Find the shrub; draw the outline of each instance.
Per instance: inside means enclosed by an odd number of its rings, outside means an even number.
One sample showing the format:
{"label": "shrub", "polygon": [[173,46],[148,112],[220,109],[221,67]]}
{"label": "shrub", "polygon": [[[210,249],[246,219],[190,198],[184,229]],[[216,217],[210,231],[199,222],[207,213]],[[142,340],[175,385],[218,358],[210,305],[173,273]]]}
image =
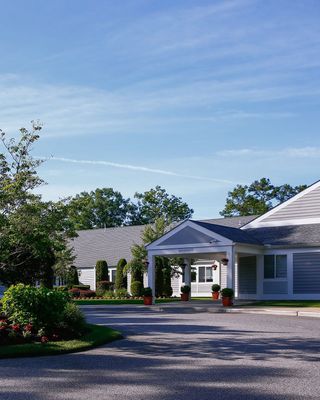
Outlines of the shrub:
{"label": "shrub", "polygon": [[105,292],[106,291],[112,291],[114,286],[112,282],[106,281],[98,281],[96,285],[96,289],[98,296],[103,296]]}
{"label": "shrub", "polygon": [[85,318],[83,314],[76,304],[69,302],[64,309],[62,316],[61,321],[58,328],[59,333],[65,338],[70,337],[80,336],[84,332],[86,327]]}
{"label": "shrub", "polygon": [[80,290],[79,292],[79,296],[83,298],[89,298],[96,297],[96,292],[91,290]]}
{"label": "shrub", "polygon": [[51,330],[61,321],[63,312],[71,297],[65,292],[43,288],[38,288],[21,284],[12,286],[5,292],[2,301],[2,309],[12,324],[26,325],[30,323],[37,329],[42,329]]}
{"label": "shrub", "polygon": [[124,259],[120,259],[117,265],[116,271],[115,284],[115,288],[119,290],[122,289],[127,289],[127,275],[128,274],[124,273],[124,269],[127,264],[126,260]]}
{"label": "shrub", "polygon": [[155,275],[155,293],[156,297],[161,297],[163,294],[164,274],[163,276],[163,262],[162,258],[158,257],[156,258]]}
{"label": "shrub", "polygon": [[142,292],[143,296],[149,297],[152,296],[152,289],[149,287],[145,287],[147,288],[144,288]]}
{"label": "shrub", "polygon": [[116,289],[114,293],[116,297],[125,298],[131,297],[130,296],[126,289]]}
{"label": "shrub", "polygon": [[106,261],[104,260],[98,260],[96,263],[96,282],[103,281],[107,281],[109,280],[108,269],[108,265]]}
{"label": "shrub", "polygon": [[224,297],[228,297],[233,298],[234,296],[234,290],[231,288],[225,288],[221,290],[221,296]]}
{"label": "shrub", "polygon": [[191,291],[191,287],[187,285],[183,285],[185,286],[181,286],[181,293],[190,293]]}
{"label": "shrub", "polygon": [[60,286],[53,288],[58,291],[63,291],[64,292],[68,291],[68,287],[66,286]]}
{"label": "shrub", "polygon": [[213,284],[211,288],[212,292],[219,292],[221,288],[222,287],[218,284]]}
{"label": "shrub", "polygon": [[[171,269],[170,265],[166,265],[166,266],[163,270],[163,295],[166,297],[171,297],[173,293],[173,291],[171,285]],[[165,258],[165,263],[167,263],[166,259]]]}
{"label": "shrub", "polygon": [[70,266],[69,270],[67,271],[66,278],[66,282],[68,287],[73,287],[73,285],[79,285],[79,280],[77,268],[74,266]]}
{"label": "shrub", "polygon": [[142,294],[143,285],[142,282],[138,281],[133,281],[131,284],[131,295],[134,297],[140,297]]}
{"label": "shrub", "polygon": [[79,297],[80,295],[80,289],[76,288],[71,288],[73,289],[69,289],[68,292],[72,297]]}
{"label": "shrub", "polygon": [[73,285],[72,288],[83,290],[90,290],[90,285],[86,285],[80,284],[78,285]]}
{"label": "shrub", "polygon": [[114,291],[106,291],[103,296],[103,297],[107,299],[111,299],[116,297],[116,295]]}

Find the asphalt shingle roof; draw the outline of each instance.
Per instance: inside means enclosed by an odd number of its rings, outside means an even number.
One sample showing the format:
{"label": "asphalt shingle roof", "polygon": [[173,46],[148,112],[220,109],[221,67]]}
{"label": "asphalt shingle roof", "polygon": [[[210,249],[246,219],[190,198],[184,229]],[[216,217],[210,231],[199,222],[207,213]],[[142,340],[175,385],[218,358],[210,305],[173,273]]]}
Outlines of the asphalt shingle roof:
{"label": "asphalt shingle roof", "polygon": [[307,225],[293,225],[272,227],[268,227],[245,229],[245,231],[256,238],[261,242],[266,245],[279,246],[292,246],[296,247],[305,246],[307,247],[312,246],[320,246],[320,224],[309,224]]}
{"label": "asphalt shingle roof", "polygon": [[247,231],[237,228],[210,223],[209,222],[197,221],[192,220],[192,222],[207,229],[224,237],[231,240],[236,243],[241,243],[259,245],[263,244]]}

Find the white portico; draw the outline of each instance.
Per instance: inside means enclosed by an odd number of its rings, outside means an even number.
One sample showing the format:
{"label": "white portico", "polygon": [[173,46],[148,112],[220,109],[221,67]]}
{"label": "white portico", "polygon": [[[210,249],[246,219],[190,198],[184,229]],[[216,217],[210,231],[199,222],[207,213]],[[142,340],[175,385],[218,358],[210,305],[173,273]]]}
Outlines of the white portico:
{"label": "white portico", "polygon": [[146,246],[148,253],[148,286],[152,288],[153,295],[155,292],[155,256],[174,257],[182,257],[184,260],[184,284],[191,286],[191,260],[210,260],[221,268],[221,260],[228,260],[225,267],[226,271],[226,286],[235,289],[236,295],[239,293],[238,286],[238,266],[240,257],[252,257],[255,261],[251,271],[256,274],[257,257],[262,253],[262,248],[261,244],[243,231],[235,228],[220,226],[198,221],[186,220],[177,226],[157,240]]}

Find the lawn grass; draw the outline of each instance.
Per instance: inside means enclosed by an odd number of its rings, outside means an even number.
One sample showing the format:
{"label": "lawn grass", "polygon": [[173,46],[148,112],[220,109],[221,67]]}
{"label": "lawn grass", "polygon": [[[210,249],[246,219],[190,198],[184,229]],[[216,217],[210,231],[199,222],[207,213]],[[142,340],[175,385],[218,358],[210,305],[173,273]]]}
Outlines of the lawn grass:
{"label": "lawn grass", "polygon": [[83,351],[122,338],[121,333],[110,328],[102,326],[88,324],[88,333],[80,339],[71,340],[67,341],[51,342],[44,344],[38,343],[22,344],[16,345],[0,346],[0,358],[30,357],[50,355],[55,355],[67,353]]}
{"label": "lawn grass", "polygon": [[[141,299],[84,299],[82,300],[74,300],[74,302],[78,305],[121,305],[136,304],[143,305],[143,300]],[[164,303],[180,301],[180,298],[163,298],[159,299],[155,299],[157,304],[161,303]]]}
{"label": "lawn grass", "polygon": [[[248,306],[253,307],[257,306],[258,307],[320,307],[320,301],[318,300],[283,300],[273,301],[269,300],[271,301],[261,301],[253,302],[247,305]],[[245,305],[242,307],[246,307]]]}

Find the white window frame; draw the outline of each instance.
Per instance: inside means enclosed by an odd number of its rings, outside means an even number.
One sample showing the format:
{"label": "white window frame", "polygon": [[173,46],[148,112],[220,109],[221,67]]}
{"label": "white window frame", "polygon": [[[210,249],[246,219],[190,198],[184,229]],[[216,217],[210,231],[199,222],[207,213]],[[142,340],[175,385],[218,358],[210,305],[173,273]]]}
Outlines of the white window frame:
{"label": "white window frame", "polygon": [[[204,284],[212,284],[213,282],[213,267],[210,265],[199,265],[201,266],[197,266],[197,275],[196,282],[193,283]],[[205,268],[205,280],[204,282],[200,282],[199,279],[200,275],[199,270],[201,268]],[[212,281],[207,281],[207,268],[211,268],[212,270]]]}
{"label": "white window frame", "polygon": [[[278,254],[264,254],[264,264],[263,273],[264,281],[288,281],[288,256],[287,254],[281,254],[276,253]],[[276,276],[277,264],[276,260],[278,256],[285,256],[286,258],[286,274],[287,276],[284,278],[279,278]],[[267,257],[268,256],[273,256],[274,264],[274,269],[273,278],[265,278],[265,257]]]}

